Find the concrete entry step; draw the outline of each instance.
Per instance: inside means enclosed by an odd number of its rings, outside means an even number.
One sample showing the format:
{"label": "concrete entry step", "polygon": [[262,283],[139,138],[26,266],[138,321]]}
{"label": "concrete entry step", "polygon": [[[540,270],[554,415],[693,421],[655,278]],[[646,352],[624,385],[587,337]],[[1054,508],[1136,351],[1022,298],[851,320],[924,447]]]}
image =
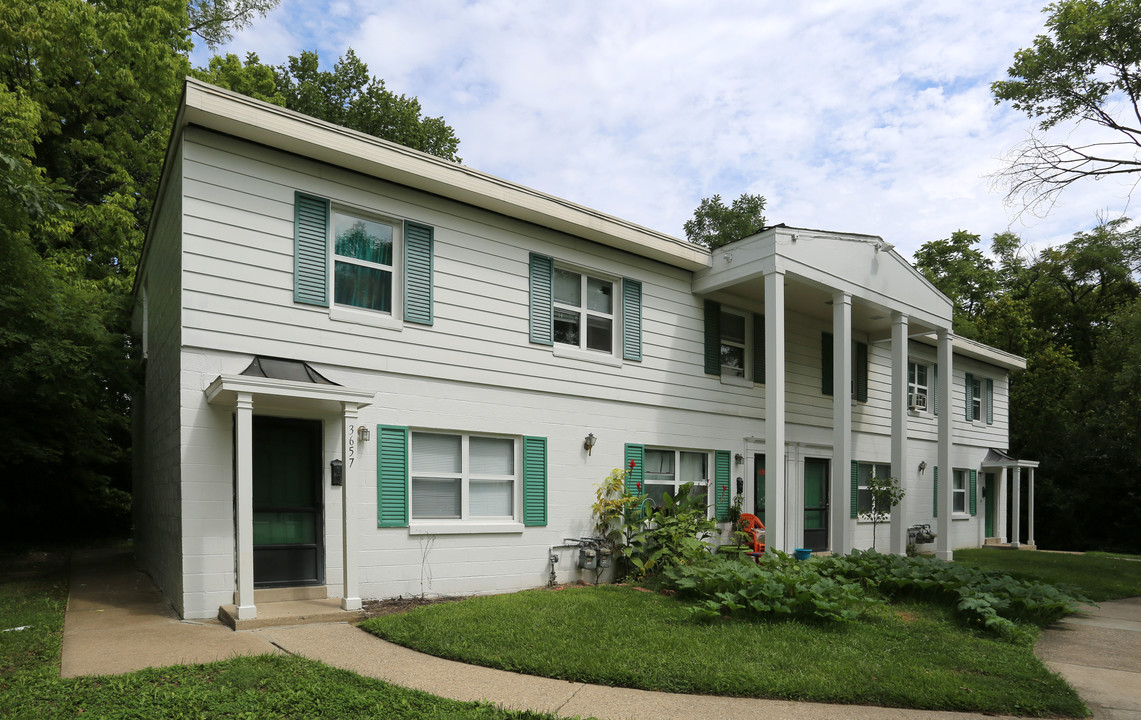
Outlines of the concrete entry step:
{"label": "concrete entry step", "polygon": [[252,619],[238,619],[236,605],[224,605],[219,608],[218,619],[233,630],[244,630],[271,627],[340,622],[354,623],[364,619],[363,611],[347,611],[340,608],[341,600],[336,598],[323,598],[319,599],[295,600],[256,603],[257,617]]}
{"label": "concrete entry step", "polygon": [[[258,605],[266,603],[307,600],[324,599],[328,597],[327,587],[323,585],[311,585],[287,587],[254,589],[254,603]],[[233,605],[239,603],[236,591],[233,598]]]}

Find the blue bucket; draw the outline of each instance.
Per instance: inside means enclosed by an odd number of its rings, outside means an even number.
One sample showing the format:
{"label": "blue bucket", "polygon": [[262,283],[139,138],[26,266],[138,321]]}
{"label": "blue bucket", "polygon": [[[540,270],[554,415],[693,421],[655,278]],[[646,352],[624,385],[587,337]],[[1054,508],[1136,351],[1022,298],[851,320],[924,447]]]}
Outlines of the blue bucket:
{"label": "blue bucket", "polygon": [[794,552],[796,559],[801,560],[808,560],[812,553],[812,549],[804,548],[795,548]]}

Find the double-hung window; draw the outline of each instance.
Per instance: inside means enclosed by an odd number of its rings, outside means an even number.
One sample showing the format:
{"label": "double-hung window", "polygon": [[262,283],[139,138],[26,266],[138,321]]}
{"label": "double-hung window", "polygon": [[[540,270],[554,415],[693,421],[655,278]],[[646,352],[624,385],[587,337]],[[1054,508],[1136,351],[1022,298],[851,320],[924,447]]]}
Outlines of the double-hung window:
{"label": "double-hung window", "polygon": [[928,365],[920,363],[908,361],[908,409],[925,412],[929,409]]}
{"label": "double-hung window", "polygon": [[739,312],[722,308],[720,312],[720,340],[721,374],[728,377],[745,378],[746,374],[746,316]]}
{"label": "double-hung window", "polygon": [[983,383],[981,379],[973,378],[970,381],[971,385],[970,408],[969,412],[973,421],[982,421],[983,417]]}
{"label": "double-hung window", "polygon": [[989,425],[993,423],[994,383],[993,379],[987,378],[980,378],[971,373],[965,373],[965,399],[966,421],[971,422],[984,422]]}
{"label": "double-hung window", "polygon": [[517,455],[516,442],[513,438],[412,431],[411,436],[411,515],[413,519],[511,519],[516,515]]}
{"label": "double-hung window", "polygon": [[553,322],[554,342],[587,350],[612,353],[614,345],[615,317],[614,282],[562,268],[555,267],[553,279]]}
{"label": "double-hung window", "polygon": [[952,499],[952,509],[954,514],[965,514],[967,511],[968,471],[961,469],[953,469],[953,476]]}
{"label": "double-hung window", "polygon": [[709,458],[708,453],[676,450],[646,448],[645,452],[644,467],[644,493],[660,504],[664,501],[667,495],[676,498],[681,486],[688,482],[693,482],[692,495],[707,499],[709,476]]}
{"label": "double-hung window", "polygon": [[397,225],[351,214],[334,209],[333,214],[333,267],[334,304],[387,314],[392,314],[393,299],[394,250],[399,233]]}
{"label": "double-hung window", "polygon": [[[871,478],[891,478],[891,468],[890,464],[859,462],[858,467],[857,508],[859,520],[870,520],[873,513],[877,512],[871,490],[868,486]],[[890,512],[890,508],[882,509],[881,514]]]}

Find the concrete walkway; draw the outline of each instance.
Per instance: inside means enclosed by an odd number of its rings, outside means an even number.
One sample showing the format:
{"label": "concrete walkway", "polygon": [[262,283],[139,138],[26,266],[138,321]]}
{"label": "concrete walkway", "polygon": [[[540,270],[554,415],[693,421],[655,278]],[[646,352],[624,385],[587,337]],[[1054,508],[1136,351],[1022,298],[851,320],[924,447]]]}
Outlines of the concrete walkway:
{"label": "concrete walkway", "polygon": [[[127,548],[76,552],[72,562],[72,580],[64,631],[61,674],[65,677],[125,673],[146,667],[220,660],[237,655],[288,652],[393,683],[461,701],[485,700],[510,709],[543,711],[558,715],[627,720],[704,717],[749,720],[787,718],[791,720],[928,718],[950,720],[995,718],[989,715],[674,694],[590,685],[516,674],[440,659],[387,643],[344,622],[233,631],[216,621],[179,621],[146,575],[135,570]],[[1107,604],[1089,615],[1071,618],[1046,632],[1037,650],[1050,667],[1064,675],[1090,705],[1099,720],[1141,719],[1141,597]]]}

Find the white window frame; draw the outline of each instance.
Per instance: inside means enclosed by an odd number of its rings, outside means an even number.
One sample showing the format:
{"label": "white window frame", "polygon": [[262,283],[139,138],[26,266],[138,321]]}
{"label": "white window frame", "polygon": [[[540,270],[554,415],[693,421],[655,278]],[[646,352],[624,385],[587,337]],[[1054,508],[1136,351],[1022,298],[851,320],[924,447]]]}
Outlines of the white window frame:
{"label": "white window frame", "polygon": [[[969,517],[969,500],[968,496],[969,488],[969,470],[954,468],[952,480],[952,500],[951,505],[952,511],[952,515],[962,517]],[[961,500],[962,505],[962,509],[957,509],[957,506]]]}
{"label": "white window frame", "polygon": [[[857,505],[857,521],[869,523],[873,521],[872,513],[863,511],[860,509],[863,504],[860,500],[871,492],[865,482],[862,471],[862,467],[869,466],[873,469],[868,477],[869,479],[873,477],[880,478],[880,472],[886,472],[887,477],[892,477],[890,463],[857,461],[858,466]],[[874,511],[874,497],[870,503]],[[890,515],[890,507],[887,514]]]}
{"label": "white window frame", "polygon": [[984,405],[985,399],[983,395],[985,392],[986,384],[983,378],[977,377],[972,377],[972,396],[971,400],[972,404],[972,422],[977,423],[985,423],[985,409]]}
{"label": "white window frame", "polygon": [[721,316],[727,314],[742,317],[743,331],[743,341],[727,340],[724,333],[724,323],[719,321],[719,354],[722,347],[739,347],[742,351],[742,367],[738,375],[735,368],[721,364],[721,379],[723,383],[752,387],[755,380],[752,376],[752,346],[754,342],[752,335],[753,329],[750,320],[753,313],[735,308],[722,305],[720,309]]}
{"label": "white window frame", "polygon": [[[620,359],[618,352],[620,347],[621,301],[622,279],[555,261],[552,272],[552,335],[554,350],[559,354],[590,359]],[[566,343],[554,338],[553,327],[557,321],[556,316],[559,311],[577,314],[579,323],[579,341],[577,345]],[[560,301],[556,296],[554,287],[557,283],[556,278],[560,272],[578,274],[580,304],[576,306]],[[588,347],[588,322],[591,317],[609,319],[611,326],[609,351]],[[590,280],[608,283],[611,289],[611,310],[609,314],[589,309],[587,300]]]}
{"label": "white window frame", "polygon": [[[402,220],[338,204],[331,204],[327,244],[329,260],[328,264],[329,314],[333,320],[345,321],[399,329],[402,325],[401,310],[403,306],[403,246],[404,224]],[[336,251],[336,219],[337,215],[383,224],[392,228],[392,266],[387,266],[338,255]],[[391,307],[389,312],[380,311],[336,302],[336,266],[338,262],[386,271],[391,274]]]}
{"label": "white window frame", "polygon": [[[409,518],[411,524],[439,524],[444,526],[477,523],[521,523],[522,455],[522,441],[516,436],[421,428],[410,430],[408,463],[409,473]],[[460,517],[417,517],[414,499],[413,486],[418,478],[431,479],[460,479]],[[415,470],[416,438],[418,434],[457,436],[461,438],[461,466],[459,472],[438,473]],[[512,457],[513,475],[490,475],[472,473],[470,462],[470,441],[473,437],[509,440],[513,443]],[[472,515],[470,509],[470,485],[481,480],[511,481],[512,514],[503,516]]]}
{"label": "white window frame", "polygon": [[[907,400],[909,412],[928,414],[932,414],[933,397],[930,380],[932,376],[931,364],[916,360],[908,360],[908,396]],[[912,397],[916,395],[922,395],[926,400],[924,409],[912,409]],[[920,383],[917,376],[921,367],[923,371],[924,381]]]}
{"label": "white window frame", "polygon": [[643,475],[643,495],[649,495],[648,485],[660,487],[666,486],[673,489],[668,492],[676,499],[678,488],[691,480],[680,480],[678,475],[681,464],[681,457],[683,453],[703,456],[705,477],[698,481],[693,481],[695,488],[701,487],[705,488],[707,511],[712,511],[713,505],[709,499],[709,487],[713,484],[710,475],[714,457],[710,451],[679,448],[657,447],[646,447],[643,453],[658,452],[673,453],[673,478],[672,482],[650,481],[648,465],[644,460]]}

